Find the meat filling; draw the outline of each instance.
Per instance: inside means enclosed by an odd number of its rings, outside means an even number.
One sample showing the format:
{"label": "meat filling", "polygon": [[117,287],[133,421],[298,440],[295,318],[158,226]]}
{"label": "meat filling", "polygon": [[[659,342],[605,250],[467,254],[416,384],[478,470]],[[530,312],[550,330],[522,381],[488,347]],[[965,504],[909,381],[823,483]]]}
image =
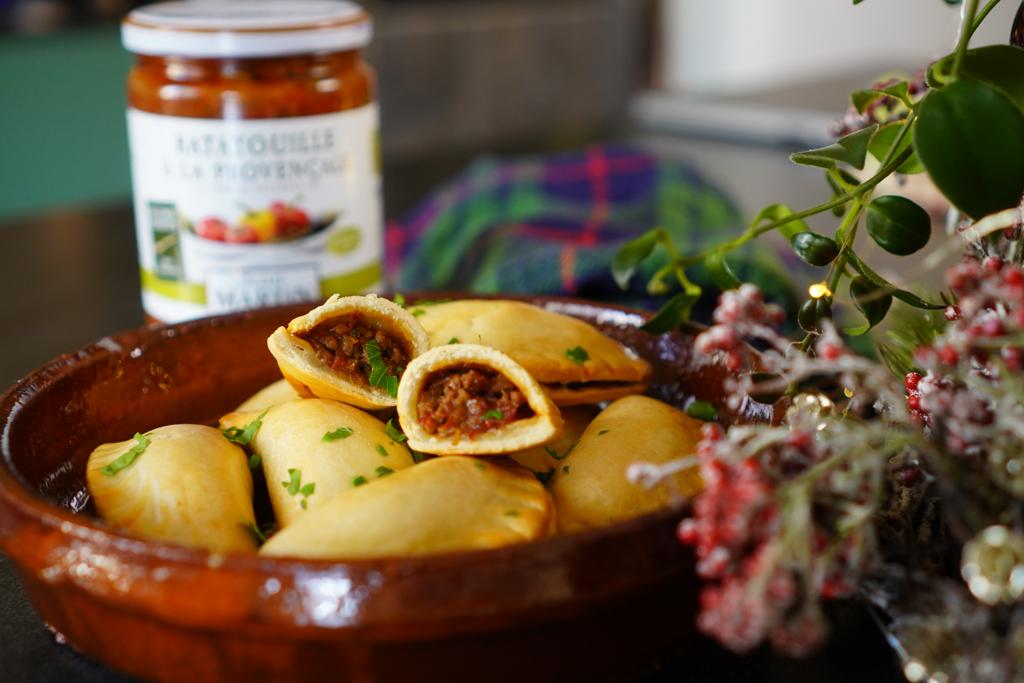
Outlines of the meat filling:
{"label": "meat filling", "polygon": [[482,433],[534,415],[522,391],[503,375],[491,369],[477,366],[470,366],[441,371],[428,378],[419,396],[417,405],[418,419],[422,427],[428,432],[442,437],[465,436],[472,438]]}
{"label": "meat filling", "polygon": [[309,332],[298,335],[311,345],[322,362],[333,371],[368,386],[372,367],[366,346],[374,340],[380,352],[380,361],[387,367],[387,373],[399,378],[409,360],[410,353],[405,345],[378,324],[357,313],[352,313],[322,323]]}

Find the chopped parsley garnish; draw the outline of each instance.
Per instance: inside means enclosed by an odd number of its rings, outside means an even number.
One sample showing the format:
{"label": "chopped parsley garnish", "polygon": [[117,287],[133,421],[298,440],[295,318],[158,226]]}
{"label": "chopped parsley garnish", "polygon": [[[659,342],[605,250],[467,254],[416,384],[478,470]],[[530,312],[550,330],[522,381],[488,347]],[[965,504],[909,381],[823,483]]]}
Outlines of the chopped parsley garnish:
{"label": "chopped parsley garnish", "polygon": [[452,336],[448,342],[449,345],[454,344],[458,344],[459,342],[459,338]]}
{"label": "chopped parsley garnish", "polygon": [[384,477],[394,473],[394,470],[388,467],[384,466],[378,466],[375,471],[378,477]]}
{"label": "chopped parsley garnish", "polygon": [[230,441],[243,447],[249,446],[256,435],[262,424],[262,420],[270,410],[267,408],[255,419],[243,427],[232,427],[222,430],[222,434]]}
{"label": "chopped parsley garnish", "polygon": [[368,480],[364,476],[360,475],[352,479],[352,486],[357,487],[368,483]]}
{"label": "chopped parsley garnish", "polygon": [[301,495],[302,499],[299,505],[305,510],[307,506],[307,498],[315,492],[315,482],[310,482],[303,485],[301,481],[301,470],[289,468],[288,470],[289,480],[280,482],[286,489],[290,496]]}
{"label": "chopped parsley garnish", "polygon": [[377,452],[383,457],[387,457],[388,453],[384,446],[380,444],[376,444],[375,447]]}
{"label": "chopped parsley garnish", "polygon": [[609,429],[601,429],[597,434],[597,436],[601,436],[606,434],[611,430]]}
{"label": "chopped parsley garnish", "polygon": [[701,420],[706,422],[715,420],[717,417],[717,412],[714,406],[707,401],[695,400],[686,407],[685,411],[687,415],[693,418]]}
{"label": "chopped parsley garnish", "polygon": [[564,350],[565,356],[577,365],[581,365],[589,359],[589,353],[581,346],[576,346],[576,347]]}
{"label": "chopped parsley garnish", "polygon": [[405,307],[406,303],[406,300],[403,294],[396,292],[393,296],[393,302],[400,306]]}
{"label": "chopped parsley garnish", "polygon": [[559,455],[556,450],[545,445],[544,447],[545,452],[551,457],[556,460],[561,460],[565,458],[570,454],[577,444],[579,442],[574,442],[566,451],[564,454]]}
{"label": "chopped parsley garnish", "polygon": [[267,541],[268,537],[257,525],[255,522],[249,523],[243,523],[242,524],[246,529],[252,533],[258,543],[261,544]]}
{"label": "chopped parsley garnish", "polygon": [[423,453],[415,450],[411,450],[411,455],[414,463],[418,464],[419,463],[426,459],[426,455]]}
{"label": "chopped parsley garnish", "polygon": [[135,443],[130,449],[111,462],[101,468],[101,472],[107,476],[113,476],[132,465],[139,456],[147,449],[151,442],[150,439],[140,433],[136,433],[133,438]]}
{"label": "chopped parsley garnish", "polygon": [[564,466],[563,465],[562,471],[563,473],[568,474],[570,469],[568,465]]}
{"label": "chopped parsley garnish", "polygon": [[353,434],[353,430],[346,427],[341,427],[333,431],[327,432],[323,435],[322,440],[324,442],[332,442],[336,440],[347,438]]}
{"label": "chopped parsley garnish", "polygon": [[414,317],[418,317],[423,315],[426,313],[425,309],[421,308],[415,308],[410,311],[410,312]]}
{"label": "chopped parsley garnish", "polygon": [[545,485],[551,480],[555,473],[555,469],[553,468],[545,472],[537,471],[533,471],[533,473],[540,483],[545,484]]}
{"label": "chopped parsley garnish", "polygon": [[482,415],[483,419],[491,419],[499,421],[504,420],[504,413],[500,410],[495,409],[487,411]]}
{"label": "chopped parsley garnish", "polygon": [[398,380],[397,376],[389,373],[387,365],[383,361],[379,344],[376,339],[372,339],[365,344],[364,351],[367,361],[371,365],[371,369],[368,379],[371,386],[383,388],[392,398],[397,397]]}
{"label": "chopped parsley garnish", "polygon": [[476,468],[480,470],[486,470],[486,466],[483,462],[477,461],[473,464],[475,464]]}
{"label": "chopped parsley garnish", "polygon": [[404,442],[407,438],[401,430],[396,424],[393,417],[386,422],[385,429],[386,434],[391,441],[397,443]]}
{"label": "chopped parsley garnish", "polygon": [[514,509],[510,509],[505,511],[505,515],[507,516],[514,517],[518,517],[519,515],[519,511]]}
{"label": "chopped parsley garnish", "polygon": [[248,464],[249,468],[255,470],[259,468],[262,462],[262,459],[260,455],[255,453],[250,456],[248,460]]}

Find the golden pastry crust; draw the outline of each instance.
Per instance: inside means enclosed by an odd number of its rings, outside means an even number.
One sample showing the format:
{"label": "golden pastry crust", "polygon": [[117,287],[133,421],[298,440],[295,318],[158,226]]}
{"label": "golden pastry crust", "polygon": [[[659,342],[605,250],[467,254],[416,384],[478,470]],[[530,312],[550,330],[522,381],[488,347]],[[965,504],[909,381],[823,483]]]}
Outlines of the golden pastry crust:
{"label": "golden pastry crust", "polygon": [[[413,360],[406,369],[398,388],[398,416],[410,447],[416,450],[437,455],[491,455],[509,453],[545,443],[556,437],[563,425],[559,410],[529,373],[506,355],[492,348],[473,344],[450,344],[432,349]],[[428,380],[441,371],[474,367],[482,367],[496,372],[512,382],[523,395],[534,414],[482,432],[472,437],[445,437],[430,433],[420,423],[418,405],[421,392]]]}
{"label": "golden pastry crust", "polygon": [[553,512],[551,500],[546,491],[529,471],[515,466],[505,467],[473,458],[453,456],[429,460],[335,498],[271,538],[260,550],[260,555],[318,559],[344,559],[410,556],[500,547],[534,540],[545,535],[550,528]]}
{"label": "golden pastry crust", "polygon": [[527,449],[508,454],[509,458],[520,465],[538,473],[553,473],[563,466],[562,462],[568,453],[572,451],[587,427],[600,411],[594,406],[574,406],[560,410],[563,421],[563,427],[559,435],[550,442]]}
{"label": "golden pastry crust", "polygon": [[669,505],[683,497],[695,495],[702,487],[698,466],[677,473],[664,485],[649,489],[626,480],[626,469],[634,462],[664,463],[694,453],[703,423],[664,403],[648,397],[632,396],[615,401],[593,420],[580,438],[577,445],[562,462],[549,486],[556,507],[559,531],[568,532],[593,528],[632,518]]}
{"label": "golden pastry crust", "polygon": [[287,327],[279,327],[268,339],[268,348],[277,361],[283,375],[301,396],[334,399],[362,408],[373,409],[391,407],[397,403],[386,389],[355,381],[331,370],[321,361],[313,347],[302,335],[333,319],[356,313],[379,325],[391,335],[403,341],[408,347],[410,358],[414,358],[428,349],[430,345],[429,338],[414,316],[399,305],[371,294],[372,295],[343,297],[335,295],[322,305],[290,321]]}
{"label": "golden pastry crust", "polygon": [[287,380],[281,379],[268,385],[251,396],[237,408],[235,412],[260,412],[273,406],[303,398]]}
{"label": "golden pastry crust", "polygon": [[[502,300],[463,300],[426,305],[418,319],[435,347],[446,345],[452,340],[489,346],[506,354],[521,365],[543,385],[549,396],[559,405],[593,404],[646,390],[651,371],[649,363],[584,321],[521,302]],[[581,347],[586,353],[587,360],[575,362],[567,352]]]}
{"label": "golden pastry crust", "polygon": [[[405,445],[391,440],[380,420],[352,406],[325,399],[303,399],[278,405],[268,410],[250,446],[261,459],[272,506],[279,526],[285,528],[305,514],[335,497],[388,474],[412,466],[414,461]],[[243,427],[259,416],[256,412],[236,413],[221,417],[221,427]],[[292,480],[289,470],[297,471],[299,479],[298,487],[314,484],[312,494],[291,493],[286,485]]]}
{"label": "golden pastry crust", "polygon": [[181,424],[159,427],[143,435],[149,443],[130,465],[112,474],[107,474],[102,470],[138,444],[135,439],[98,446],[89,456],[86,471],[88,489],[100,516],[111,525],[142,537],[223,552],[253,553],[257,549],[252,529],[255,523],[252,501],[252,481],[244,452],[225,438],[219,430],[207,426]]}

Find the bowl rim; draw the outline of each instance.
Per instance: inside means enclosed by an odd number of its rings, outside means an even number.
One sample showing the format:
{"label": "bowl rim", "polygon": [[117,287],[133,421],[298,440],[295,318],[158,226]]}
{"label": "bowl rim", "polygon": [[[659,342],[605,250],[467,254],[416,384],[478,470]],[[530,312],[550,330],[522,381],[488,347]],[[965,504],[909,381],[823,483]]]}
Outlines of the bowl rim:
{"label": "bowl rim", "polygon": [[[601,527],[495,548],[411,556],[386,556],[340,560],[266,557],[257,554],[221,553],[162,541],[140,538],[120,531],[98,518],[75,512],[38,493],[20,477],[13,465],[10,443],[10,433],[24,398],[41,391],[81,368],[131,353],[132,349],[167,337],[186,336],[195,328],[229,326],[238,321],[279,310],[284,312],[307,304],[300,303],[200,318],[178,323],[148,325],[119,331],[80,348],[53,358],[21,378],[0,396],[0,502],[49,529],[57,529],[62,535],[134,556],[159,559],[161,563],[196,569],[211,568],[242,572],[255,571],[266,574],[336,571],[340,570],[375,571],[385,566],[400,571],[440,569],[473,561],[492,560],[491,564],[559,552],[632,535],[636,530],[678,519],[689,507],[688,500],[640,516]],[[558,295],[494,294],[443,291],[404,294],[409,305],[415,305],[417,301],[445,299],[501,299],[523,301],[537,305],[560,304],[562,308],[581,306],[635,316],[634,322],[650,320],[652,312],[616,304]],[[686,327],[692,332],[702,329],[700,325],[687,322]],[[395,291],[380,294],[391,298]],[[0,534],[1,546],[6,534]]]}

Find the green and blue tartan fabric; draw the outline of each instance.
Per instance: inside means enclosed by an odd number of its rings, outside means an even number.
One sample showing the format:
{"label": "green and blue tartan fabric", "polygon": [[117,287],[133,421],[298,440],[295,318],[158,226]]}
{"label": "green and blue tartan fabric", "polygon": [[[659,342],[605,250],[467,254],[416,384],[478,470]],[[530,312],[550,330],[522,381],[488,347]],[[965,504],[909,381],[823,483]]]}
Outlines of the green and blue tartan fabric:
{"label": "green and blue tartan fabric", "polygon": [[[665,260],[663,253],[650,260],[625,293],[618,288],[611,276],[611,261],[620,246],[655,225],[666,229],[683,253],[726,240],[743,230],[743,222],[732,202],[688,163],[664,160],[627,146],[607,145],[551,156],[533,156],[511,159],[484,157],[471,164],[465,171],[431,195],[403,219],[390,223],[387,232],[387,265],[396,289],[405,291],[463,290],[492,293],[562,294],[656,309],[660,300],[646,294],[646,281]],[[788,278],[771,248],[760,245],[730,258],[730,264],[741,279],[759,283],[769,297],[792,306],[793,299]],[[693,275],[707,292],[694,314],[698,319],[712,307],[717,292],[699,267]]]}

